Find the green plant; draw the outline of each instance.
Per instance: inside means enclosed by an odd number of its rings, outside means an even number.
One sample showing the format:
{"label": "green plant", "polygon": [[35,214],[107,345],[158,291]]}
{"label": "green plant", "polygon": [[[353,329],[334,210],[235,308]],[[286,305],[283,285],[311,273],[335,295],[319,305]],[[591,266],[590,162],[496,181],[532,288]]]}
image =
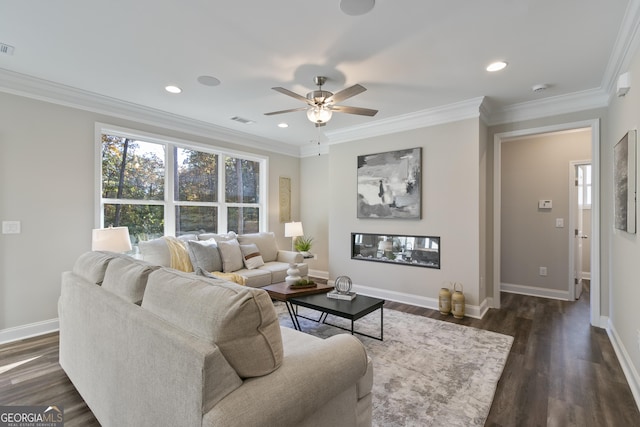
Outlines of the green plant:
{"label": "green plant", "polygon": [[296,281],[293,286],[307,286],[316,284],[312,281],[313,280],[308,279],[301,279],[297,281]]}
{"label": "green plant", "polygon": [[313,239],[314,238],[305,236],[301,236],[296,239],[295,244],[294,246],[297,251],[302,252],[308,252],[311,248]]}

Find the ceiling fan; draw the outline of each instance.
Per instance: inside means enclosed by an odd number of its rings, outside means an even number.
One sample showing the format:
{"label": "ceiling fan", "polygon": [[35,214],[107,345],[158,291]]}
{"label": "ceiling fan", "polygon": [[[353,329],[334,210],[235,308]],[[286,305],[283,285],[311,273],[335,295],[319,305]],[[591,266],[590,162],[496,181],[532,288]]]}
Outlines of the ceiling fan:
{"label": "ceiling fan", "polygon": [[304,102],[308,105],[307,106],[290,109],[266,113],[264,115],[274,115],[291,112],[307,110],[307,116],[310,121],[314,123],[316,127],[324,126],[331,119],[333,111],[345,113],[374,117],[378,110],[356,107],[335,105],[338,103],[365,91],[367,89],[358,84],[352,86],[342,90],[334,94],[328,91],[322,90],[322,87],[328,79],[323,76],[316,76],[313,81],[319,88],[308,93],[306,97],[302,96],[282,87],[274,87],[271,89]]}

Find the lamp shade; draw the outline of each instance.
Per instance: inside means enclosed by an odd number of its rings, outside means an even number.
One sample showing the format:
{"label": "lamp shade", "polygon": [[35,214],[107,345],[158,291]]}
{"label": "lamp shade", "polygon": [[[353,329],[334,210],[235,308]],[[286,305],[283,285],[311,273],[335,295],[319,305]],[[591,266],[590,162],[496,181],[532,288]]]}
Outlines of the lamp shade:
{"label": "lamp shade", "polygon": [[301,222],[292,222],[288,223],[285,223],[285,237],[296,237],[303,236],[304,234],[302,224]]}
{"label": "lamp shade", "polygon": [[92,234],[92,250],[97,251],[126,252],[132,249],[128,228],[129,227],[108,227],[110,228],[97,229],[93,229]]}

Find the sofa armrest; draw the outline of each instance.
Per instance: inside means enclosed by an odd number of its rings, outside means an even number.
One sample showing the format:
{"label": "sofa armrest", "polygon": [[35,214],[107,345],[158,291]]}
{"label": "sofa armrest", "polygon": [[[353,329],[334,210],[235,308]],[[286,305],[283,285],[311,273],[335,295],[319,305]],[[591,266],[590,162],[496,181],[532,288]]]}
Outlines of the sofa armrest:
{"label": "sofa armrest", "polygon": [[276,261],[280,262],[291,263],[300,263],[304,262],[304,256],[299,252],[283,250],[278,250],[278,253]]}
{"label": "sofa armrest", "polygon": [[[256,425],[267,426],[301,425],[305,419],[321,409],[335,397],[342,394],[344,398],[342,403],[349,409],[335,416],[340,420],[340,425],[356,425],[358,393],[356,385],[361,378],[366,375],[369,361],[363,345],[357,338],[346,334],[342,334],[311,343],[303,349],[298,349],[292,354],[286,355],[280,368],[266,376],[245,380],[242,386],[230,393],[210,411],[204,415],[203,425],[228,427]],[[252,410],[247,411],[248,404]]]}

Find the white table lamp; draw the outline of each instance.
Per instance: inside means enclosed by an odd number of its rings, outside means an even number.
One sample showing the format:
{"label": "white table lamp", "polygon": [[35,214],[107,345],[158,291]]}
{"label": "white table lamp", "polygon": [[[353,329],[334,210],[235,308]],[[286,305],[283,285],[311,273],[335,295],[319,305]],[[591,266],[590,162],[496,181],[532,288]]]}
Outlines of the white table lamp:
{"label": "white table lamp", "polygon": [[125,252],[132,250],[132,247],[129,234],[128,227],[108,227],[110,228],[97,229],[93,229],[92,234],[92,251],[98,251]]}
{"label": "white table lamp", "polygon": [[285,223],[285,237],[292,237],[292,251],[294,251],[295,245],[295,241],[296,237],[303,236],[304,234],[302,224],[301,222],[291,222],[289,223]]}

